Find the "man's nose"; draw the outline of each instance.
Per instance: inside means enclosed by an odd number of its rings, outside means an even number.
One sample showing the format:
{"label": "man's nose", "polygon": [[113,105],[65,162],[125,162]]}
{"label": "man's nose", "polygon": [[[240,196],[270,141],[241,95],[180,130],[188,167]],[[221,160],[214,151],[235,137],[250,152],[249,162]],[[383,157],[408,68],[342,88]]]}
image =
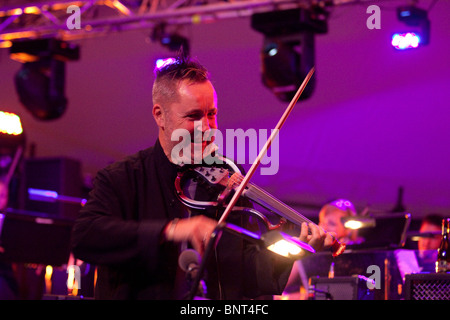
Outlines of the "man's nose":
{"label": "man's nose", "polygon": [[197,121],[195,129],[200,132],[205,132],[211,129],[210,124],[207,117],[203,117],[198,121]]}
{"label": "man's nose", "polygon": [[204,131],[206,131],[211,129],[210,123],[208,117],[206,116],[205,115],[202,119],[203,132]]}

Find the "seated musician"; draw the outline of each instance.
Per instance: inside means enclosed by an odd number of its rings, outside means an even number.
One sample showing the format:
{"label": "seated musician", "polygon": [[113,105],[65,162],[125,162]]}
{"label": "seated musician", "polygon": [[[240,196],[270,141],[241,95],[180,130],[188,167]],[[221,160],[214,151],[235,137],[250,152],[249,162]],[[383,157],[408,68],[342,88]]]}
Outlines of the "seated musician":
{"label": "seated musician", "polygon": [[403,280],[406,274],[425,272],[435,272],[435,264],[437,257],[437,250],[439,247],[441,240],[442,221],[443,217],[439,214],[428,214],[423,219],[419,230],[420,234],[417,244],[417,250],[400,249],[395,252],[398,267]]}
{"label": "seated musician", "polygon": [[[195,144],[195,133],[203,134],[212,129],[217,129],[217,97],[207,71],[201,64],[181,56],[176,62],[155,70],[156,78],[153,87],[153,103],[152,114],[159,129],[158,139],[153,146],[106,167],[98,172],[87,203],[82,209],[73,229],[73,251],[77,258],[98,265],[98,276],[95,294],[97,299],[180,299],[185,297],[184,279],[185,275],[179,267],[177,261],[183,247],[190,247],[203,254],[207,242],[217,225],[217,212],[189,210],[176,197],[174,183],[180,168],[178,154],[172,152],[180,140],[172,141],[172,134],[178,129],[188,130],[191,149],[190,160],[197,159],[194,151],[200,149],[202,156],[208,156],[208,150],[212,150],[213,139]],[[266,250],[258,251],[253,245],[234,235],[223,233],[206,268],[204,279],[207,287],[206,299],[241,299],[282,293],[293,263],[282,257],[278,257]],[[308,236],[308,226],[302,224],[300,239],[318,249],[332,242],[330,238],[319,226],[309,225],[312,234]],[[229,222],[246,227],[248,216],[231,214]]]}
{"label": "seated musician", "polygon": [[319,226],[328,232],[334,233],[340,242],[348,244],[352,244],[356,242],[361,241],[361,239],[358,239],[357,230],[348,229],[344,225],[341,218],[352,217],[357,215],[356,209],[353,204],[349,200],[343,199],[337,199],[326,204],[322,207],[319,213]]}
{"label": "seated musician", "polygon": [[[0,242],[0,300],[12,300],[18,298],[18,285],[10,262],[4,261],[3,254],[4,250]],[[9,200],[9,187],[7,182],[5,182],[0,176],[0,215],[7,209]],[[1,235],[2,220],[1,222],[2,217],[0,217],[0,233]]]}
{"label": "seated musician", "polygon": [[[339,242],[347,244],[357,243],[362,240],[358,236],[356,230],[347,229],[342,222],[342,218],[358,215],[357,214],[355,207],[349,200],[343,199],[336,199],[338,200],[331,201],[323,205],[319,213],[319,223],[318,225],[326,231],[335,235]],[[327,276],[324,274],[314,273],[318,271],[313,267],[309,268],[305,266],[301,259],[295,262],[284,293],[286,298],[293,299],[306,299],[307,295],[308,279],[312,276]],[[330,256],[330,261],[325,259],[328,263],[327,268],[333,268],[331,265],[332,261]],[[313,255],[309,261],[309,265],[314,264],[314,258]],[[325,266],[321,266],[322,273]]]}

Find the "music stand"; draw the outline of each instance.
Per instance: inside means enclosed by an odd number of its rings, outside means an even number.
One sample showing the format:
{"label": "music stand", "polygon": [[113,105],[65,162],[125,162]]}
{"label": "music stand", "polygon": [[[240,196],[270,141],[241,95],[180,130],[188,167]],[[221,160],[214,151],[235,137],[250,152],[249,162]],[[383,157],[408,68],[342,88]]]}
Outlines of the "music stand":
{"label": "music stand", "polygon": [[347,245],[347,249],[387,249],[400,248],[404,246],[407,237],[407,233],[411,220],[411,215],[408,213],[387,213],[374,215],[372,217],[375,221],[375,226],[366,228],[358,229],[358,236],[364,239],[361,243]]}
{"label": "music stand", "polygon": [[67,263],[70,253],[70,238],[73,221],[65,219],[61,219],[41,213],[26,212],[25,214],[18,210],[9,210],[0,216],[2,223],[2,227],[0,231],[0,244],[4,249],[3,256],[5,260],[10,262],[33,263],[59,266]]}

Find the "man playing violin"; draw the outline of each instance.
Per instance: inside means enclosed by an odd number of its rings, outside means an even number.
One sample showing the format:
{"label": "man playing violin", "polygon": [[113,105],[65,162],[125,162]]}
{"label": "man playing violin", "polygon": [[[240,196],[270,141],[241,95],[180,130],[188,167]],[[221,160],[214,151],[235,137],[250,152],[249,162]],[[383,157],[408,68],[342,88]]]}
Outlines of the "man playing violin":
{"label": "man playing violin", "polygon": [[[217,212],[211,214],[206,211],[198,212],[187,208],[177,199],[174,183],[181,166],[177,153],[171,152],[181,142],[172,135],[178,128],[190,133],[191,161],[195,156],[195,150],[201,149],[203,157],[212,148],[214,139],[196,139],[196,134],[204,134],[213,129],[217,129],[217,96],[206,69],[200,64],[185,57],[180,57],[174,62],[155,71],[156,77],[153,87],[153,103],[152,114],[159,129],[158,139],[153,146],[108,166],[97,173],[93,189],[73,228],[73,250],[76,257],[98,266],[98,276],[95,293],[98,299],[181,299],[186,296],[186,275],[178,266],[178,258],[182,249],[193,248],[202,256],[205,251],[205,245],[217,226]],[[293,262],[264,250],[257,250],[256,246],[236,236],[223,232],[207,264],[204,277],[207,289],[206,299],[241,299],[281,293],[288,278]],[[322,229],[314,225],[303,224],[301,228],[300,240],[308,243],[316,249],[320,249],[332,241]],[[229,221],[244,227],[248,226],[249,220],[248,216],[232,214]]]}

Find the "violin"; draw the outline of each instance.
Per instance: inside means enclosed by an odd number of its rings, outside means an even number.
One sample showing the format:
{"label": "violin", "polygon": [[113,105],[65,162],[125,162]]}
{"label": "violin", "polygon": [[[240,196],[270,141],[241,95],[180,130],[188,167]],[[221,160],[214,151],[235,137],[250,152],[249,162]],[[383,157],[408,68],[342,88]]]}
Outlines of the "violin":
{"label": "violin", "polygon": [[[307,75],[299,88],[260,152],[245,176],[242,176],[238,167],[231,161],[223,157],[220,160],[224,161],[234,172],[222,167],[217,167],[213,166],[207,167],[201,166],[189,168],[178,174],[175,182],[175,186],[178,196],[183,203],[189,207],[196,209],[205,209],[209,207],[225,208],[219,220],[219,225],[226,220],[231,211],[239,210],[248,212],[261,218],[266,224],[269,229],[277,229],[287,220],[297,225],[301,225],[303,222],[314,223],[293,209],[277,199],[264,190],[249,182],[275,137],[283,125],[315,71],[314,66]],[[208,186],[214,191],[217,190],[217,197],[211,201],[210,200],[204,201],[194,199],[184,191],[185,189],[186,181],[191,181],[190,177],[196,181]],[[239,207],[236,206],[237,202],[241,197],[249,199],[281,217],[280,221],[277,225],[272,224],[266,216],[253,208]],[[345,244],[340,243],[334,236],[331,250],[334,257],[340,255],[345,249]]]}
{"label": "violin", "polygon": [[[213,208],[217,209],[226,207],[237,188],[242,183],[243,177],[238,167],[230,160],[220,156],[220,160],[227,164],[230,169],[226,167],[216,166],[198,166],[190,167],[179,172],[175,181],[175,187],[177,195],[183,204],[193,209],[202,210]],[[273,223],[265,214],[250,206],[234,206],[232,210],[247,213],[255,216],[261,219],[269,230],[274,230],[280,228],[288,221],[299,227],[303,222],[315,224],[310,220],[263,189],[252,183],[248,183],[242,192],[241,197],[245,198],[267,210],[270,214],[274,214],[280,217],[278,223]],[[188,189],[192,183],[199,185],[210,194],[205,200],[196,200],[194,195],[189,193]],[[331,249],[333,256],[339,256],[345,249],[345,244],[340,243],[332,234],[333,242]]]}

